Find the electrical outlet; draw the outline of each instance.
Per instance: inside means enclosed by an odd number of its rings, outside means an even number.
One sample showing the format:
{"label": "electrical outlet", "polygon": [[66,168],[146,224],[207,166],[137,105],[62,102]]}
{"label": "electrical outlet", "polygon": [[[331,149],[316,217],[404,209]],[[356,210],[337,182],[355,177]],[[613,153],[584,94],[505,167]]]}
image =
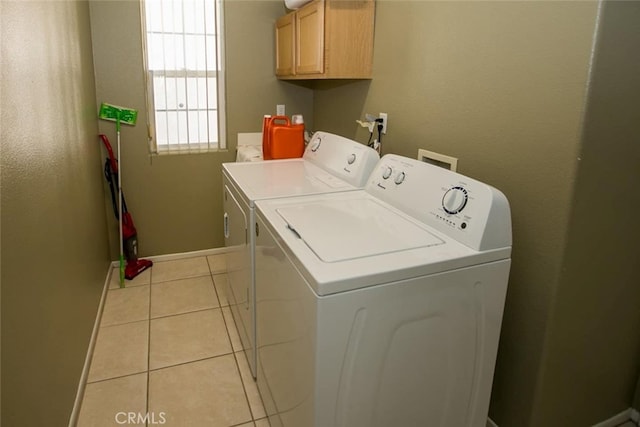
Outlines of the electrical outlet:
{"label": "electrical outlet", "polygon": [[276,109],[276,114],[280,116],[284,116],[286,114],[285,111],[285,105],[283,104],[277,104]]}
{"label": "electrical outlet", "polygon": [[386,134],[388,121],[388,117],[387,113],[379,113],[379,119],[380,117],[383,121],[382,122],[383,126],[382,131],[383,134]]}

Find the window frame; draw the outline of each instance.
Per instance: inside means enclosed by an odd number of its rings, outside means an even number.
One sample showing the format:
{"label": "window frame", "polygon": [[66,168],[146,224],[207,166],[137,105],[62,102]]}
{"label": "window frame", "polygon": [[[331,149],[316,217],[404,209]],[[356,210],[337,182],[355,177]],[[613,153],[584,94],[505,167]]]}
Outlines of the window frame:
{"label": "window frame", "polygon": [[[226,133],[226,77],[224,24],[224,0],[202,0],[213,3],[215,16],[216,70],[178,70],[174,69],[156,70],[149,70],[149,59],[147,41],[147,18],[145,2],[150,1],[163,1],[161,0],[140,0],[141,28],[142,46],[145,88],[145,104],[147,108],[147,124],[148,146],[150,155],[163,155],[224,152],[228,151]],[[208,109],[199,111],[217,111],[217,133],[218,141],[176,143],[172,144],[158,144],[157,138],[154,82],[153,77],[160,74],[172,78],[215,78],[216,83],[216,104],[215,109]],[[176,108],[164,111],[183,111]],[[192,0],[170,0],[183,2]],[[185,108],[184,112],[191,111]]]}

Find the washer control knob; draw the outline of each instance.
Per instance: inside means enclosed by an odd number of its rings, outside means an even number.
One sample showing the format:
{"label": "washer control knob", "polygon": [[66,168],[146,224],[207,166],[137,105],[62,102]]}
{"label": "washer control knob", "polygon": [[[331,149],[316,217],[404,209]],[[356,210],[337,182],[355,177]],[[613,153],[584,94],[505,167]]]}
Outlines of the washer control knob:
{"label": "washer control knob", "polygon": [[402,183],[404,180],[406,176],[404,172],[400,172],[395,178],[394,182],[398,185]]}
{"label": "washer control knob", "polygon": [[392,172],[392,168],[390,167],[386,167],[382,174],[383,179],[387,179],[391,176]]}
{"label": "washer control knob", "polygon": [[317,138],[316,140],[311,143],[311,150],[312,152],[316,152],[319,148],[321,144],[322,141],[321,138]]}
{"label": "washer control knob", "polygon": [[468,195],[467,190],[459,186],[455,186],[446,191],[443,197],[442,202],[442,206],[446,213],[451,214],[456,214],[462,211],[465,207],[467,203],[468,199]]}
{"label": "washer control knob", "polygon": [[356,154],[354,153],[355,154],[350,154],[347,159],[348,164],[353,164],[355,162],[356,158]]}

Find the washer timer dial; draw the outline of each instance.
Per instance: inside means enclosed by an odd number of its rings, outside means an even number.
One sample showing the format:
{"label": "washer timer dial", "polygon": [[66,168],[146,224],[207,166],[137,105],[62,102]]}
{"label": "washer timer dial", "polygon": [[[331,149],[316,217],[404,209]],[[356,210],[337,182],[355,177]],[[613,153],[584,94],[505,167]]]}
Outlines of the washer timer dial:
{"label": "washer timer dial", "polygon": [[468,195],[467,190],[459,186],[455,186],[446,191],[443,197],[442,202],[442,206],[446,213],[451,214],[456,214],[462,211],[466,205],[468,200]]}

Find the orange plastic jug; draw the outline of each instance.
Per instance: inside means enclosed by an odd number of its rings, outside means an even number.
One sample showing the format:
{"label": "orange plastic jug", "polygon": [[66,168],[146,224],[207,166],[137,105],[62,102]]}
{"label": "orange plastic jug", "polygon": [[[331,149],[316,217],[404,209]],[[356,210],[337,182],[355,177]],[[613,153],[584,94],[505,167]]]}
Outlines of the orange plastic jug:
{"label": "orange plastic jug", "polygon": [[269,157],[271,152],[269,140],[269,127],[271,119],[271,115],[264,115],[263,119],[262,130],[262,144],[263,158],[266,159],[265,155],[266,155],[268,151]]}
{"label": "orange plastic jug", "polygon": [[263,156],[265,160],[295,158],[302,157],[304,150],[304,124],[292,124],[287,116],[272,116],[274,117],[264,118],[263,127]]}

